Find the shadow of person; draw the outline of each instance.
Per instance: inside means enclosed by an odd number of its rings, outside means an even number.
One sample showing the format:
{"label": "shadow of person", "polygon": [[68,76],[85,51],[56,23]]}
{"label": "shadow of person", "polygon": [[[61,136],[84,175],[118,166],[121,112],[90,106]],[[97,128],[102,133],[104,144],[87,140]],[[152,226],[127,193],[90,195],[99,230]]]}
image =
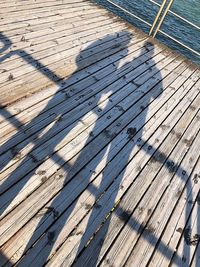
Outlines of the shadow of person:
{"label": "shadow of person", "polygon": [[[173,176],[173,172],[183,182],[187,185],[186,193],[188,202],[191,202],[192,190],[192,184],[190,179],[190,175],[178,162],[177,164],[166,155],[159,151],[159,149],[151,146],[148,141],[143,139],[144,126],[146,122],[148,113],[148,106],[151,101],[156,98],[159,98],[164,90],[162,82],[162,77],[159,69],[157,69],[156,78],[159,83],[159,87],[156,86],[150,89],[143,84],[139,85],[138,90],[143,90],[143,97],[146,98],[146,103],[142,105],[142,111],[140,115],[133,113],[133,123],[131,127],[125,128],[128,136],[127,139],[128,141],[121,150],[118,157],[114,157],[111,162],[109,159],[112,158],[108,154],[108,166],[103,172],[102,181],[98,189],[99,191],[96,196],[95,204],[93,205],[88,222],[80,242],[74,250],[78,252],[72,265],[73,267],[88,266],[99,266],[101,261],[105,256],[105,250],[108,249],[109,239],[107,235],[112,216],[110,216],[111,211],[116,205],[119,198],[117,199],[118,192],[123,189],[124,185],[123,184],[128,175],[126,172],[126,167],[133,158],[135,147],[139,146],[139,148],[156,161],[160,162]],[[152,233],[149,233],[152,239],[150,240],[144,236],[153,247],[159,242],[159,249],[165,258],[170,261],[174,251]],[[142,232],[146,226],[141,225],[134,217],[131,217],[131,212],[123,211],[123,208],[118,207],[123,216],[121,220],[129,224],[133,231],[137,231],[139,235],[138,228]],[[185,224],[188,220],[188,216],[191,211],[191,205],[187,203],[185,209]],[[186,243],[183,248],[183,255],[187,255],[188,259],[191,252]],[[109,153],[111,154],[116,146],[115,139],[114,137],[110,144]],[[103,252],[101,252],[104,242],[107,237],[108,244],[106,244]],[[181,255],[176,255],[177,259],[182,262]],[[141,118],[135,122],[134,121],[136,116]],[[153,49],[150,54],[151,58],[153,55]],[[105,181],[110,181],[105,185]],[[123,167],[117,168],[122,164]],[[78,227],[77,232],[81,231]],[[69,262],[67,259],[64,264]],[[93,241],[91,237],[95,236]],[[138,168],[137,164],[134,168]],[[132,181],[136,178],[132,177]],[[89,242],[89,250],[87,246]],[[110,180],[110,175],[113,178]]]}
{"label": "shadow of person", "polygon": [[[83,92],[81,96],[85,102],[81,105],[81,101],[77,101],[77,107],[69,108],[76,97],[70,97],[72,86],[63,90],[65,98],[62,104],[62,109],[56,108],[56,115],[54,111],[57,101],[57,95],[51,98],[43,110],[33,119],[28,124],[24,125],[14,117],[14,119],[4,107],[1,108],[1,113],[6,117],[12,117],[12,123],[14,120],[14,125],[18,125],[19,131],[1,146],[0,150],[7,153],[6,149],[11,147],[11,155],[14,151],[13,157],[26,147],[29,142],[33,143],[31,150],[25,156],[13,171],[1,184],[1,194],[2,192],[0,212],[3,217],[11,202],[17,198],[32,176],[37,173],[37,169],[48,157],[67,173],[72,169],[75,174],[76,168],[66,162],[70,159],[62,158],[56,150],[57,145],[70,133],[75,130],[78,124],[86,117],[92,114],[94,123],[94,116],[97,122],[100,117],[109,110],[112,106],[101,109],[97,106],[101,103],[106,101],[104,97],[102,100],[102,94],[108,94],[112,95],[113,92],[107,89],[108,83],[98,85],[110,75],[108,67],[103,74],[101,67],[95,68],[106,58],[118,52],[118,57],[111,64],[109,61],[105,64],[111,65],[110,69],[119,73],[118,66],[119,59],[128,55],[128,47],[131,37],[128,32],[123,31],[112,35],[108,35],[93,43],[85,49],[80,52],[76,59],[77,69],[73,74],[64,81],[66,85],[69,79],[73,79],[73,76],[87,66],[98,70],[89,78],[94,80],[89,87],[85,83],[89,79],[83,79],[75,85],[79,92]],[[58,120],[52,121],[52,126],[44,134],[42,129],[38,131],[37,128],[41,121],[41,117],[49,111],[55,115]],[[4,153],[3,152],[2,156],[1,167],[2,170],[9,162],[9,157],[4,157]],[[15,144],[18,134],[22,135],[25,141]],[[85,146],[92,140],[93,136],[92,133],[85,143]],[[54,78],[48,76],[48,72],[41,72],[55,82]],[[40,145],[44,145],[40,154],[38,156],[38,151]],[[110,46],[103,50],[103,46],[110,43]],[[67,176],[64,184],[68,182],[71,178]],[[28,134],[35,136],[26,140]],[[29,56],[30,65],[32,61]],[[20,51],[15,51],[16,55]],[[40,182],[45,183],[44,179]],[[58,126],[62,124],[62,127]],[[49,245],[49,251],[51,250]]]}
{"label": "shadow of person", "polygon": [[[121,117],[120,122],[122,125],[124,120],[126,123],[121,136],[121,140],[119,140],[115,125],[107,130],[107,134],[112,137],[112,139],[109,144],[109,151],[107,157],[107,164],[103,172],[103,177],[95,195],[95,203],[94,205],[84,233],[77,250],[77,258],[91,237],[91,235],[95,233],[99,226],[99,222],[103,223],[105,219],[106,219],[106,223],[100,239],[100,241],[93,251],[90,261],[82,261],[74,262],[75,266],[97,266],[99,262],[99,256],[106,237],[109,226],[110,217],[106,218],[110,212],[115,206],[117,201],[118,192],[123,189],[124,185],[126,184],[126,180],[129,174],[126,171],[126,167],[140,148],[143,134],[143,130],[148,112],[148,106],[154,99],[160,97],[163,91],[162,80],[162,76],[153,59],[154,52],[154,48],[153,44],[146,42],[143,47],[151,48],[148,54],[148,59],[147,64],[152,67],[142,74],[139,78],[135,79],[138,82],[132,81],[133,85],[136,86],[135,93],[136,97],[140,91],[142,96],[139,99],[128,96],[132,101],[130,108],[126,110],[125,106],[123,104],[119,107],[125,110]],[[149,71],[152,72],[152,76],[156,81],[153,85],[149,86],[147,77],[147,82],[144,81],[144,77],[149,75]],[[113,158],[113,152],[118,145],[118,153]],[[159,87],[153,87],[160,82]],[[136,177],[132,177],[132,182]],[[134,168],[138,168],[137,164]],[[104,197],[102,195],[106,192]],[[139,103],[139,109],[137,108]],[[87,256],[85,256],[86,260]]]}
{"label": "shadow of person", "polygon": [[[126,86],[122,87],[125,97],[114,105],[112,111],[116,116],[116,122],[110,123],[111,116],[109,112],[109,100],[104,106],[103,111],[106,111],[104,120],[97,112],[97,117],[93,127],[80,152],[76,158],[73,165],[69,166],[65,163],[66,178],[66,182],[73,177],[72,183],[74,186],[67,184],[66,188],[74,189],[74,196],[66,196],[66,191],[64,196],[62,192],[56,196],[51,204],[50,209],[58,212],[58,208],[59,198],[66,203],[65,209],[62,215],[57,219],[57,223],[52,225],[43,237],[43,241],[45,245],[41,251],[39,243],[31,249],[32,253],[37,256],[30,264],[28,255],[22,261],[22,265],[42,265],[47,261],[56,245],[57,240],[64,228],[68,228],[69,219],[80,200],[79,196],[86,188],[93,196],[92,204],[88,211],[90,214],[84,233],[77,243],[77,256],[82,250],[89,239],[99,226],[99,222],[102,222],[110,211],[115,205],[118,192],[123,187],[122,184],[127,165],[133,156],[133,150],[136,149],[141,140],[148,110],[148,106],[153,98],[161,96],[162,90],[162,85],[154,90],[154,86],[163,79],[153,59],[154,51],[154,46],[150,43],[146,42],[144,46],[148,51],[148,55],[146,59],[148,65],[153,66],[145,72],[145,68],[142,73],[141,80],[134,76],[130,79],[131,85],[129,89]],[[42,228],[44,220],[48,213],[42,217],[25,250],[28,250],[32,245],[41,235],[40,228]],[[99,245],[92,258],[92,262],[90,266],[96,266],[101,248]],[[118,72],[122,71],[126,67],[134,66],[134,62],[137,62],[137,58],[115,70]],[[152,72],[156,78],[150,87],[148,82],[144,82],[145,76],[150,77]],[[86,186],[76,193],[77,180],[84,179],[84,186]],[[105,196],[110,204],[106,204],[106,210],[103,205],[99,204],[99,199],[103,200],[102,195],[106,192]],[[101,244],[102,246],[110,223],[107,223],[107,228],[101,238]],[[96,175],[98,167],[105,161],[101,174]],[[91,187],[91,183],[94,179],[99,180],[99,184]],[[91,160],[92,170],[86,165]],[[81,175],[82,168],[85,168],[84,176]],[[67,198],[71,199],[69,205]],[[110,98],[112,104],[113,103],[112,96]],[[99,97],[96,102],[99,103]],[[140,56],[145,52],[141,52]]]}

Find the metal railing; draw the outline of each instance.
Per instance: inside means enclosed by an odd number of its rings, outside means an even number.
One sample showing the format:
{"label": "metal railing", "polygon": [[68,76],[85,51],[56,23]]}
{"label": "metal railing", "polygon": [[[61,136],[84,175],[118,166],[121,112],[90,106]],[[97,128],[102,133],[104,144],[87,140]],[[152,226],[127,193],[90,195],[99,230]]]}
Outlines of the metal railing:
{"label": "metal railing", "polygon": [[154,38],[156,37],[157,33],[159,33],[170,39],[181,46],[198,56],[200,56],[200,52],[197,51],[188,46],[174,37],[160,29],[167,14],[169,13],[179,19],[198,30],[200,30],[200,27],[191,22],[174,12],[170,10],[170,8],[175,0],[163,0],[162,4],[157,3],[153,0],[148,0],[152,3],[160,7],[158,12],[152,24],[146,21],[140,17],[129,11],[118,4],[115,3],[111,0],[105,0],[114,6],[121,10],[130,16],[135,18],[143,23],[144,23],[150,27],[149,34],[151,36]]}

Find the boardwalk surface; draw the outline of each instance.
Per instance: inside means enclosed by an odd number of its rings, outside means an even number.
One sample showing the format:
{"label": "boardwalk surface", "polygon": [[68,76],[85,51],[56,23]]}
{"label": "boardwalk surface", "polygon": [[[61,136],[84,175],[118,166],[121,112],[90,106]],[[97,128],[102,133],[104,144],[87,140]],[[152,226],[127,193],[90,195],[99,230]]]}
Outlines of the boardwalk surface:
{"label": "boardwalk surface", "polygon": [[189,61],[145,35],[93,2],[85,0],[0,0],[0,7],[0,197],[0,266],[72,266],[131,267],[200,266],[200,197],[199,193],[200,179],[199,149],[200,145],[200,69]]}

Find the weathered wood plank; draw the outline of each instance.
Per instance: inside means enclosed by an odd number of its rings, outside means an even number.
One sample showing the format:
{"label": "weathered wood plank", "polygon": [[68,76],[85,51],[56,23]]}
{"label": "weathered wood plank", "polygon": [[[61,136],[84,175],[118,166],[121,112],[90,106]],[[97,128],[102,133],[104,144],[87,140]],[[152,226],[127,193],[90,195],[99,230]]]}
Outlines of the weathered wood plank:
{"label": "weathered wood plank", "polygon": [[[36,73],[28,76],[30,77],[25,76],[23,80],[21,76],[21,80],[12,82],[12,86],[9,91],[5,91],[5,86],[7,89],[8,85],[1,86],[0,90],[1,100],[5,105],[13,102],[20,98],[25,97],[29,92],[29,95],[40,90],[52,85],[54,83],[67,77],[75,71],[77,70],[77,65],[74,63],[74,57],[71,63],[70,59],[58,62],[52,66],[50,66],[50,70],[46,70],[47,75],[46,73],[45,77],[42,73]],[[113,28],[108,26],[107,27],[106,34],[113,33]],[[79,70],[93,63],[89,60],[88,63],[85,62],[84,66],[79,66]],[[109,55],[103,52],[102,53],[97,60],[99,60]],[[86,36],[88,37],[83,38],[83,43],[85,38],[87,41],[94,40],[94,36],[92,37]],[[114,53],[120,50],[120,46],[112,49],[113,54]],[[123,30],[125,28],[122,26],[118,26],[116,30],[117,31]],[[95,33],[95,37],[98,38],[100,35],[102,38],[102,33]],[[78,54],[81,48],[77,48],[77,52]],[[30,85],[29,78],[33,81]],[[95,57],[92,58],[93,62],[95,62]],[[71,67],[67,68],[66,69],[66,64]]]}
{"label": "weathered wood plank", "polygon": [[52,10],[40,9],[38,11],[41,13],[37,13],[37,9],[34,13],[32,9],[30,14],[29,10],[24,12],[24,14],[21,12],[17,12],[13,15],[12,13],[6,15],[10,17],[4,17],[6,18],[1,17],[0,25],[3,26],[7,24],[17,23],[26,22],[30,20],[37,19],[59,15],[65,17],[65,14],[67,14],[67,9],[70,9],[72,13],[73,12],[80,11],[80,10],[84,11],[86,9],[93,9],[93,6],[87,3],[83,4],[79,6],[76,3],[72,5],[63,5],[62,9],[59,9],[62,7],[58,6],[58,8],[52,8]]}
{"label": "weathered wood plank", "polygon": [[[13,11],[15,12],[25,10],[41,8],[46,7],[51,6],[51,7],[60,5],[61,9],[64,3],[65,4],[62,0],[56,0],[58,1],[47,3],[49,2],[37,3],[38,2],[31,4],[29,2],[29,5],[22,5],[18,7],[14,5],[9,7],[7,4],[7,6],[3,8],[5,13],[13,12]],[[89,1],[84,1],[87,3],[89,3]],[[80,0],[81,1],[76,1],[79,2],[84,2]]]}
{"label": "weathered wood plank", "polygon": [[[88,23],[88,30],[96,27],[96,31],[102,32],[103,28],[102,31],[99,24],[89,25],[90,21],[94,23],[94,18],[90,15],[85,16],[81,17],[82,12],[78,12],[80,13],[75,13],[73,18],[70,18],[70,24],[67,19],[63,21],[61,27],[57,22],[55,27],[51,26],[50,28],[46,28],[42,30],[34,32],[27,32],[30,34],[19,34],[19,37],[13,38],[12,37],[6,40],[6,37],[2,38],[2,42],[8,43],[7,44],[12,53],[9,58],[6,58],[8,51],[5,51],[1,54],[5,56],[5,61],[2,65],[2,68],[5,67],[6,62],[10,62],[12,66],[13,60],[17,57],[14,52],[18,50],[23,49],[25,53],[20,52],[20,56],[22,57],[26,56],[25,52],[32,54],[36,51],[44,50],[48,48],[53,43],[59,45],[59,42],[64,43],[67,41],[67,37],[71,36],[71,40],[70,38],[69,41],[74,40],[71,35],[76,34],[75,37],[81,34],[82,37],[89,35],[92,33],[94,34],[94,30],[87,33],[85,33],[83,27],[83,31],[80,31],[80,27],[78,28],[76,27],[79,22],[80,25],[80,21],[83,21],[83,25]],[[102,15],[97,13],[96,16],[96,20],[98,17],[101,19],[99,23],[102,23],[102,26],[110,23],[110,27],[115,26],[117,19],[109,18],[102,20]],[[120,22],[120,25],[118,21],[118,26],[125,24]],[[77,22],[76,16],[80,16]],[[64,23],[68,23],[66,27]]]}
{"label": "weathered wood plank", "polygon": [[199,266],[200,262],[200,241],[197,246],[196,250],[191,263],[191,267],[195,267]]}
{"label": "weathered wood plank", "polygon": [[[76,34],[75,30],[73,35],[68,37],[67,43],[68,44],[64,43],[56,47],[52,47],[49,49],[42,50],[40,53],[33,54],[33,58],[30,54],[28,54],[24,51],[25,56],[22,58],[22,62],[19,64],[19,52],[16,52],[16,56],[17,60],[10,62],[9,66],[2,66],[3,70],[4,70],[1,76],[0,81],[0,89],[3,82],[6,86],[8,84],[12,87],[12,82],[17,79],[24,79],[24,75],[30,75],[34,72],[39,72],[42,67],[46,68],[51,64],[50,68],[52,68],[52,63],[63,60],[67,61],[73,55],[77,55],[77,50],[81,51],[82,46],[78,46],[76,41],[80,36],[82,39],[85,28],[83,24],[83,32]],[[92,35],[95,31],[90,32],[93,27],[96,29],[95,22],[86,26],[86,35]],[[110,22],[104,21],[106,22],[97,23],[103,30]],[[114,30],[116,31],[115,23],[112,24]],[[10,75],[12,75],[12,81],[9,79]],[[83,59],[85,53],[82,51]],[[127,35],[126,39],[129,36]],[[112,44],[109,45],[112,47]],[[125,40],[125,35],[124,38]],[[120,43],[120,38],[119,41]],[[94,53],[95,55],[95,50]]]}
{"label": "weathered wood plank", "polygon": [[[7,31],[19,29],[32,26],[37,26],[51,22],[55,22],[63,18],[72,18],[73,16],[72,14],[68,13],[67,12],[66,16],[64,12],[63,14],[59,15],[50,16],[45,18],[41,18],[30,20],[27,21],[10,24],[9,23],[6,27]],[[84,15],[91,14],[93,10],[94,13],[94,9],[90,8],[92,9],[84,10],[83,8],[84,12]],[[83,11],[80,13],[80,17],[82,15]]]}
{"label": "weathered wood plank", "polygon": [[[20,60],[17,51],[17,46],[13,42],[13,38],[9,38],[11,45],[10,49],[12,49],[12,53],[10,57],[6,57],[8,50],[1,54],[5,55],[5,59],[1,64],[1,68],[7,71],[13,69],[17,66],[22,66],[25,62],[25,58],[27,57],[26,52],[33,56],[34,58],[39,60],[43,56],[44,50],[47,51],[47,55],[49,54],[48,51],[58,46],[58,42],[57,44],[53,36],[51,36],[52,33],[59,32],[62,37],[66,36],[70,37],[71,34],[79,33],[84,37],[84,30],[94,28],[102,22],[102,26],[106,24],[106,22],[115,22],[115,19],[107,19],[105,20],[104,16],[96,14],[96,15],[93,19],[92,15],[88,16],[81,17],[70,19],[70,22],[66,21],[60,21],[61,25],[57,24],[54,26],[48,26],[47,28],[43,29],[40,27],[38,31],[29,31],[24,34],[18,36],[19,41],[18,44],[22,45],[22,40],[21,42],[22,37],[31,42],[31,49],[30,47],[30,43],[26,45],[26,41],[23,41],[23,46],[19,49],[23,48],[24,53],[20,52]],[[82,44],[76,39],[71,37],[68,41],[66,37],[66,43],[64,42],[66,46],[73,41],[77,40],[77,44]],[[48,40],[46,41],[43,39],[40,37],[48,35]],[[83,30],[80,30],[80,21],[83,26]],[[46,45],[37,45],[44,43],[44,40]],[[41,40],[37,40],[38,37]],[[2,69],[1,73],[4,73]],[[87,37],[87,32],[85,34]],[[35,47],[34,42],[36,45]],[[94,25],[91,24],[94,23]]]}
{"label": "weathered wood plank", "polygon": [[[17,21],[18,23],[18,20],[14,20],[18,17],[19,20],[19,13],[20,15],[20,19],[22,19],[26,18],[26,20],[30,19],[35,18],[35,15],[43,15],[41,16],[48,14],[50,16],[59,12],[59,14],[66,13],[67,13],[67,10],[65,9],[72,7],[81,7],[85,6],[87,9],[87,7],[91,7],[91,3],[87,2],[82,2],[80,3],[78,0],[77,2],[73,1],[72,3],[67,2],[62,4],[64,5],[63,6],[59,5],[57,6],[52,6],[39,8],[34,10],[33,9],[14,11],[16,12],[6,12],[3,14],[1,14],[1,21],[5,20],[6,21],[9,23],[11,23]],[[0,7],[5,8],[1,6],[1,2],[0,4]],[[79,6],[77,3],[79,2]],[[9,18],[7,17],[9,14]],[[28,14],[28,18],[27,16]]]}
{"label": "weathered wood plank", "polygon": [[[66,27],[70,27],[70,24],[73,20],[74,22],[72,23],[78,23],[82,20],[87,19],[103,16],[106,20],[109,17],[105,17],[105,10],[101,10],[97,12],[94,14],[93,10],[91,9],[90,13],[84,14],[86,13],[74,12],[73,14],[74,16],[72,17],[68,16],[61,17],[54,21],[48,22],[38,25],[31,25],[25,28],[23,26],[22,28],[6,30],[5,32],[1,32],[4,33],[0,36],[0,40],[3,41],[7,38],[13,39],[15,37],[19,34],[21,34],[22,37],[24,34],[35,33],[36,35],[39,34],[38,31],[42,31],[46,30],[50,27],[56,28],[64,24],[65,22],[66,26]],[[2,35],[5,34],[6,34],[6,36]]]}

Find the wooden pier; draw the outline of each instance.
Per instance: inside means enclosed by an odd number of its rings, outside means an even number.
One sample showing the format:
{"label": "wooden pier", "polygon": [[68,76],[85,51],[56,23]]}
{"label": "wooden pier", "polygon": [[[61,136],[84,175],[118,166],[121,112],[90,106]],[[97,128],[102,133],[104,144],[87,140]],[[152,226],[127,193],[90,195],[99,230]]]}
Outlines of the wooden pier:
{"label": "wooden pier", "polygon": [[184,57],[171,50],[93,2],[85,0],[0,0],[0,190],[0,266],[44,266],[123,267],[189,266],[196,267],[200,266],[200,152],[200,69]]}

